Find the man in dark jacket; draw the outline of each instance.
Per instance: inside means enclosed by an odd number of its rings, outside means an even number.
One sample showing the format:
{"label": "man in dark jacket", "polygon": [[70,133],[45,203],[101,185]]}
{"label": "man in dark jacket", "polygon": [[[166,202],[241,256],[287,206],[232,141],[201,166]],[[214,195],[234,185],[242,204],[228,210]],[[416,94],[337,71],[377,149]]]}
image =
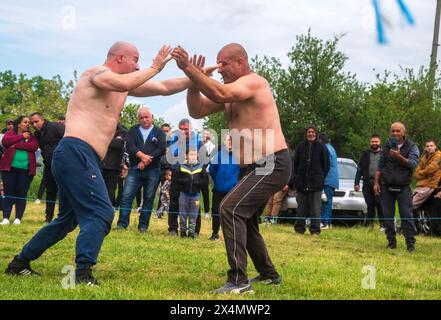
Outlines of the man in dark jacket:
{"label": "man in dark jacket", "polygon": [[315,126],[311,125],[306,128],[306,137],[305,141],[299,144],[295,150],[294,167],[294,181],[297,192],[296,198],[298,203],[297,214],[298,218],[293,229],[298,233],[304,234],[306,230],[305,219],[307,217],[311,219],[310,230],[311,235],[320,235],[321,194],[324,187],[324,181],[330,167],[329,153],[325,145],[317,141],[318,130]]}
{"label": "man in dark jacket", "polygon": [[139,124],[131,128],[127,135],[127,150],[129,154],[130,161],[130,166],[126,180],[120,206],[120,214],[117,226],[118,229],[126,229],[129,224],[129,220],[133,201],[139,189],[143,187],[143,203],[140,215],[138,228],[141,233],[146,232],[148,228],[155,195],[160,179],[160,158],[165,153],[166,145],[166,135],[161,129],[153,125],[153,115],[148,107],[142,106],[138,111],[138,116]]}
{"label": "man in dark jacket", "polygon": [[123,161],[124,145],[126,140],[127,130],[118,123],[116,130],[115,135],[110,144],[106,156],[102,162],[103,176],[108,191],[109,197],[111,202],[114,207],[116,206],[115,191],[116,187],[118,183],[118,179],[121,174],[123,165]]}
{"label": "man in dark jacket", "polygon": [[388,248],[392,249],[396,249],[397,245],[396,238],[396,232],[394,223],[395,211],[395,204],[397,201],[401,220],[401,226],[406,242],[408,252],[413,252],[415,249],[415,242],[416,228],[413,220],[412,207],[412,193],[410,185],[412,179],[413,171],[417,166],[419,161],[419,152],[418,148],[409,138],[405,136],[405,127],[401,122],[397,122],[391,125],[391,137],[383,148],[375,178],[374,191],[377,195],[380,195],[385,219],[384,223],[388,242]]}
{"label": "man in dark jacket", "polygon": [[31,123],[35,130],[35,137],[37,138],[44,164],[43,179],[46,185],[46,222],[48,223],[52,221],[54,215],[55,205],[58,189],[56,182],[52,174],[51,165],[53,153],[60,140],[63,138],[65,130],[64,126],[57,123],[47,121],[40,113],[36,112],[30,116]]}
{"label": "man in dark jacket", "polygon": [[370,149],[363,152],[360,158],[354,183],[354,190],[359,193],[360,189],[360,181],[362,178],[363,184],[362,191],[367,207],[367,218],[365,222],[365,226],[373,226],[375,217],[375,210],[376,208],[380,225],[383,231],[384,220],[380,197],[374,193],[373,189],[375,180],[375,174],[377,170],[379,161],[381,154],[381,138],[375,134],[371,136],[370,143]]}

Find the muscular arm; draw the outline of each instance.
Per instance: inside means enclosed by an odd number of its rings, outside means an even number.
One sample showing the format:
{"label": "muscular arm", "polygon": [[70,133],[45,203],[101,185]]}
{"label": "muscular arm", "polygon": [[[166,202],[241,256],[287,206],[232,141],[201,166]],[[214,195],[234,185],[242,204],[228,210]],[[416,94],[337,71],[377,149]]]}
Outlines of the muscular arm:
{"label": "muscular arm", "polygon": [[188,88],[192,84],[190,80],[186,77],[181,77],[183,78],[178,78],[170,79],[162,81],[155,81],[151,80],[146,82],[140,86],[129,92],[129,96],[141,97],[145,97],[161,95],[163,96],[170,95],[180,92]]}
{"label": "muscular arm", "polygon": [[93,84],[100,89],[107,91],[126,92],[131,91],[140,86],[160,72],[171,58],[169,55],[173,50],[168,46],[163,46],[159,51],[153,62],[151,67],[143,70],[125,74],[120,74],[112,72],[109,68],[105,67],[92,75],[90,79]]}
{"label": "muscular arm", "polygon": [[229,84],[223,84],[208,77],[196,67],[189,63],[183,70],[186,75],[190,78],[196,88],[202,92],[207,98],[218,104],[223,103],[242,101],[246,100],[252,97],[257,85],[250,75],[244,76]]}
{"label": "muscular arm", "polygon": [[105,68],[92,75],[90,79],[93,85],[102,90],[108,91],[123,92],[127,92],[135,89],[160,72],[160,70],[155,68],[150,68],[140,71],[133,72],[128,74],[118,74],[113,72],[109,69]]}
{"label": "muscular arm", "polygon": [[200,119],[214,113],[220,112],[224,110],[224,105],[222,104],[216,103],[202,96],[197,88],[193,87],[189,87],[187,95],[187,104],[190,116],[196,119]]}

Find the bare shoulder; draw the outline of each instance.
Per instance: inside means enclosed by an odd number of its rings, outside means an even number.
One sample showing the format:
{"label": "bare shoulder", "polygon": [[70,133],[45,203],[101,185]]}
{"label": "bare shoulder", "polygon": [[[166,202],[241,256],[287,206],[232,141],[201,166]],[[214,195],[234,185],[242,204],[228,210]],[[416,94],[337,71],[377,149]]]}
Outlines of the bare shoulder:
{"label": "bare shoulder", "polygon": [[82,81],[90,81],[95,77],[101,74],[112,71],[110,69],[104,66],[97,66],[88,69],[81,74],[79,80]]}
{"label": "bare shoulder", "polygon": [[269,86],[269,84],[267,80],[261,76],[253,72],[238,79],[238,81],[239,81],[244,84],[256,88],[256,87]]}

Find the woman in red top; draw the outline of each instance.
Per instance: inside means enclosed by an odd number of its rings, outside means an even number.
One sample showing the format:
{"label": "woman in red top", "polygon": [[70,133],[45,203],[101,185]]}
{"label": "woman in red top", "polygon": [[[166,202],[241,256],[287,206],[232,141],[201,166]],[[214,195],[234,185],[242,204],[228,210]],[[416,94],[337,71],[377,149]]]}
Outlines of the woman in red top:
{"label": "woman in red top", "polygon": [[10,223],[9,219],[11,215],[13,205],[15,204],[16,216],[14,224],[20,224],[26,207],[26,200],[28,191],[33,178],[36,173],[36,158],[35,153],[38,148],[38,144],[37,139],[33,136],[29,130],[30,126],[30,121],[28,116],[20,116],[14,122],[14,130],[6,132],[2,141],[5,151],[0,161],[0,169],[2,176],[4,187],[3,214],[3,220],[0,225],[6,225]]}

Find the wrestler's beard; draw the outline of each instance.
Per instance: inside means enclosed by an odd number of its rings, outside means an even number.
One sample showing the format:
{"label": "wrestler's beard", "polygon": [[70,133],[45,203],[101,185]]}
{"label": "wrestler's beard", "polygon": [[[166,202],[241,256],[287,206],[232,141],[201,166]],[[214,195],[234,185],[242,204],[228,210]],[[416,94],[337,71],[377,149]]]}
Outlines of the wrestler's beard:
{"label": "wrestler's beard", "polygon": [[378,151],[380,147],[379,145],[372,145],[370,146],[371,150],[376,151]]}

